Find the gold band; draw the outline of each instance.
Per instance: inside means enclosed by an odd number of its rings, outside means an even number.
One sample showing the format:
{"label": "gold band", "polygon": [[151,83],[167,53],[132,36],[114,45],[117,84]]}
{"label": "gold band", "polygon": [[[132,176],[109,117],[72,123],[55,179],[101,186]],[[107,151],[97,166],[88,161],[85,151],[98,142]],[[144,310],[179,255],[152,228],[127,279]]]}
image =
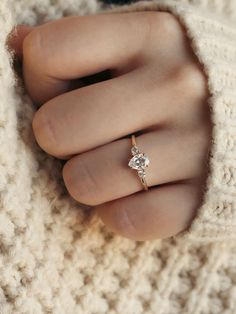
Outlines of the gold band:
{"label": "gold band", "polygon": [[[141,153],[137,147],[137,144],[135,135],[133,135],[131,136],[132,148],[131,150],[133,157],[130,161],[129,166],[134,169],[138,171],[138,175],[143,186],[144,190],[148,191],[148,187],[145,176],[146,176],[145,169],[147,166],[148,168],[149,161],[148,157],[143,153]],[[139,167],[141,168],[138,168],[137,164],[135,167],[133,159],[134,160],[135,158],[137,163],[138,158],[140,161],[140,157],[144,163],[144,164]],[[132,162],[133,161],[133,164]]]}
{"label": "gold band", "polygon": [[140,180],[142,184],[145,191],[149,190],[148,189],[148,187],[145,177],[141,178],[140,179]]}
{"label": "gold band", "polygon": [[132,143],[132,146],[136,146],[137,147],[136,139],[135,135],[132,135],[131,139]]}

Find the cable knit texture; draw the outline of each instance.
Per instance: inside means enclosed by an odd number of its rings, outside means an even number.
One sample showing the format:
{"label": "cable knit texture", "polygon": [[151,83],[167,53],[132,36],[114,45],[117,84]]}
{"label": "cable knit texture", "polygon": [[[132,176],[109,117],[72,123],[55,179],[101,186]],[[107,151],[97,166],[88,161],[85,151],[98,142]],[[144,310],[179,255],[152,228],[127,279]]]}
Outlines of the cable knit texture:
{"label": "cable knit texture", "polygon": [[12,67],[11,57],[5,46],[6,37],[14,24],[21,23],[35,24],[73,14],[89,14],[103,11],[106,7],[94,0],[0,0],[0,187],[0,314],[36,314],[40,313],[73,314],[122,314],[232,314],[236,311],[236,260],[235,155],[236,145],[235,126],[236,105],[236,6],[235,1],[210,0],[148,1],[112,10],[167,10],[173,12],[183,24],[193,48],[207,75],[210,95],[209,104],[211,109],[213,126],[211,150],[209,156],[209,173],[206,184],[203,205],[198,209],[198,214],[188,231],[170,239],[142,242],[129,240],[113,234],[97,219],[89,228],[86,224],[87,211],[69,197],[63,184],[61,172],[62,168],[61,162],[43,153],[34,140],[31,123],[35,110],[24,90],[16,80]]}

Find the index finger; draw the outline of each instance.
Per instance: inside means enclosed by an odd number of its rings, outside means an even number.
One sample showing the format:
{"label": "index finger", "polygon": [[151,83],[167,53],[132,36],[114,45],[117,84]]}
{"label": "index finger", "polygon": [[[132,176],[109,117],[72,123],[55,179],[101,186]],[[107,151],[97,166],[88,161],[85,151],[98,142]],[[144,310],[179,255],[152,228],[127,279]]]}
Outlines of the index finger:
{"label": "index finger", "polygon": [[24,76],[28,90],[35,101],[42,103],[58,95],[67,90],[68,86],[68,81],[104,71],[104,70],[120,68],[125,64],[134,62],[142,49],[148,28],[149,21],[147,17],[154,12],[131,12],[133,13],[109,14],[101,14],[86,16],[71,17],[47,23],[36,28],[26,37],[23,45],[24,63]]}

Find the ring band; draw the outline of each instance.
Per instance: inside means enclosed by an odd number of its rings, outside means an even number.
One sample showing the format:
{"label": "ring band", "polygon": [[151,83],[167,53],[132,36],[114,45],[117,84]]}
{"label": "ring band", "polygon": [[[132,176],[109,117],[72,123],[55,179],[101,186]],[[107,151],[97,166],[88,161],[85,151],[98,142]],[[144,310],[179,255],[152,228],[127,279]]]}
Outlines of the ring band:
{"label": "ring band", "polygon": [[150,162],[148,157],[138,149],[136,141],[135,135],[132,135],[131,139],[132,143],[131,153],[133,157],[129,160],[128,166],[138,172],[138,175],[143,186],[144,190],[148,190],[148,186],[146,180],[146,174],[145,169],[149,166]]}

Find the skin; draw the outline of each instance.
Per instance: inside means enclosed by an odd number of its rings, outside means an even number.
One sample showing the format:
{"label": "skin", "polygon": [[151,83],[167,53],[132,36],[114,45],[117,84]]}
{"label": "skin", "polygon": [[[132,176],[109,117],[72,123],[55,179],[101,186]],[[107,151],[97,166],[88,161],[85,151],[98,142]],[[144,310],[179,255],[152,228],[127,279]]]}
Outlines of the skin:
{"label": "skin", "polygon": [[[210,115],[207,103],[207,90],[206,79],[200,66],[191,49],[184,30],[175,17],[168,13],[158,12],[133,12],[129,13],[101,14],[81,17],[71,17],[51,22],[32,28],[18,27],[18,31],[12,38],[9,44],[23,60],[23,69],[25,84],[29,94],[39,106],[32,123],[34,134],[38,143],[45,152],[55,157],[67,160],[62,173],[67,190],[75,200],[94,207],[96,213],[109,229],[122,236],[141,241],[173,236],[188,228],[202,201],[202,192],[207,172],[207,155],[210,147],[211,131]],[[139,148],[149,156],[150,162],[146,179],[149,187],[149,191],[144,191],[136,172],[128,167],[131,145],[130,134],[137,133],[136,139]],[[71,81],[101,72],[109,69],[112,78],[72,89]]]}

